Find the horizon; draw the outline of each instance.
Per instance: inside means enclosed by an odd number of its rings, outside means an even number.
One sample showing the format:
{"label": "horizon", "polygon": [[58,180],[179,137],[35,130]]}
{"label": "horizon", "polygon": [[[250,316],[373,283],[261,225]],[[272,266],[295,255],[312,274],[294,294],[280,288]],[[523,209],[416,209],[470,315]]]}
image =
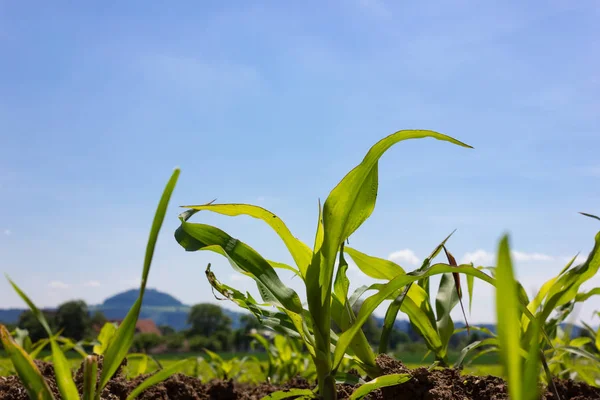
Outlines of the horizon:
{"label": "horizon", "polygon": [[[579,252],[578,263],[590,252],[600,225],[577,212],[600,214],[600,164],[596,154],[600,144],[600,56],[597,51],[600,8],[593,0],[567,4],[553,0],[542,7],[513,0],[494,5],[450,2],[400,5],[377,0],[348,2],[288,4],[196,4],[188,0],[165,7],[146,7],[139,1],[107,7],[86,3],[66,5],[8,3],[0,6],[0,47],[8,56],[0,75],[0,121],[0,271],[7,273],[40,308],[78,297],[91,304],[139,284],[148,231],[164,183],[175,166],[181,166],[181,175],[160,234],[148,284],[189,304],[212,302],[237,311],[234,303],[215,301],[203,271],[209,262],[221,282],[256,295],[256,286],[216,254],[185,252],[173,238],[181,205],[211,201],[258,204],[277,214],[297,237],[311,245],[317,218],[317,205],[376,141],[400,129],[433,129],[474,146],[470,150],[428,139],[400,143],[380,160],[378,202],[372,217],[349,239],[354,248],[373,256],[392,260],[413,271],[442,239],[457,228],[447,245],[458,261],[491,266],[501,234],[509,232],[516,273],[529,295],[537,290]],[[274,261],[291,262],[291,258],[273,231],[254,219],[198,213],[192,220],[216,225]],[[466,295],[463,299],[470,323],[495,323],[494,290],[476,281],[471,315]],[[24,304],[5,279],[0,279],[0,308],[19,308]],[[594,296],[574,315],[597,326],[600,296]],[[348,257],[351,289],[376,281],[365,278]],[[280,279],[307,299],[298,279],[283,271]],[[598,274],[581,288],[600,287]],[[458,306],[451,315],[457,323],[463,319]]]}

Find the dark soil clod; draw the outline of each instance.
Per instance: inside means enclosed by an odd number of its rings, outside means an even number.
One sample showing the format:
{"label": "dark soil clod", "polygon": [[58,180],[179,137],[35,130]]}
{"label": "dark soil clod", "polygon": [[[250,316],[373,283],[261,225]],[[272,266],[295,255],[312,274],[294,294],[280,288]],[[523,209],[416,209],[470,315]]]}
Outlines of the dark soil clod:
{"label": "dark soil clod", "polygon": [[[508,399],[506,382],[498,377],[461,375],[459,371],[451,368],[429,370],[425,368],[409,369],[399,361],[385,355],[380,355],[376,361],[385,374],[398,373],[408,373],[412,375],[412,379],[404,384],[375,391],[368,396],[372,400],[419,400],[501,400]],[[254,385],[226,380],[215,380],[204,383],[194,378],[181,374],[175,374],[165,381],[148,389],[138,399],[146,400],[258,400],[272,392],[294,388],[308,389],[314,386],[310,383],[299,377],[283,385],[271,385],[266,383]],[[554,380],[562,400],[600,400],[600,389],[582,383],[569,380]],[[150,375],[143,375],[132,380],[126,379],[121,371],[126,364],[122,364],[103,392],[102,399],[111,400],[125,400],[128,394],[144,379]],[[17,376],[0,377],[0,400],[28,400],[28,395]],[[34,361],[43,374],[56,398],[60,399],[53,369],[50,363]],[[355,389],[350,385],[338,385],[338,396],[340,400],[347,399]],[[82,387],[82,372],[80,368],[73,374],[80,392]],[[544,400],[557,400],[553,394],[545,391],[540,398]],[[99,364],[99,376],[102,364],[101,358]]]}

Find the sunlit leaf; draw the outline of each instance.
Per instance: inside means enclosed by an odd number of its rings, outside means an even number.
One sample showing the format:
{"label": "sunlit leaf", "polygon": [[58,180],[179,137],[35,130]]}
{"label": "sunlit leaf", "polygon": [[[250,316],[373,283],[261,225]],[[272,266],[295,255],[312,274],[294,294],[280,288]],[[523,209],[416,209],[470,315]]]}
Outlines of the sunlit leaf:
{"label": "sunlit leaf", "polygon": [[356,400],[361,399],[373,391],[381,388],[386,387],[398,385],[406,382],[412,378],[412,376],[408,374],[391,374],[383,376],[374,379],[362,385],[355,390],[352,394],[349,399],[352,400]]}

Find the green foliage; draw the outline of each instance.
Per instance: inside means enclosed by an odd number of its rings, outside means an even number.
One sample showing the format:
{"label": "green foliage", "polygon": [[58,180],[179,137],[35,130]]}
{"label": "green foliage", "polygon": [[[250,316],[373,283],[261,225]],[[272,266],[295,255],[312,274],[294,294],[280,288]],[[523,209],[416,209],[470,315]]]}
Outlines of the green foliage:
{"label": "green foliage", "polygon": [[155,333],[140,333],[135,335],[132,346],[133,350],[138,352],[147,353],[152,349],[158,346],[164,342],[163,338]]}
{"label": "green foliage", "polygon": [[[381,294],[377,293],[366,300],[357,316],[353,313],[349,303],[343,260],[340,255],[340,272],[335,297],[333,293],[335,267],[337,255],[346,240],[373,213],[378,187],[378,160],[393,145],[404,140],[430,137],[465,147],[469,146],[443,134],[422,130],[408,130],[397,132],[381,140],[372,147],[359,165],[349,172],[331,192],[320,212],[313,249],[295,238],[283,222],[274,214],[260,207],[242,204],[208,204],[197,206],[187,206],[190,210],[180,215],[181,225],[175,232],[175,238],[186,251],[210,250],[225,256],[230,262],[233,268],[255,280],[264,305],[275,306],[276,312],[263,307],[251,297],[218,282],[213,273],[207,268],[207,275],[212,286],[223,295],[250,311],[265,324],[276,330],[302,339],[317,368],[319,393],[324,399],[335,399],[335,376],[345,354],[352,357],[373,376],[378,376],[380,372],[375,364],[372,350],[361,328],[376,306],[407,284],[411,283],[410,279],[396,287],[397,280]],[[203,209],[230,216],[247,215],[264,221],[279,235],[290,253],[296,265],[292,266],[268,261],[245,243],[234,238],[218,228],[208,225],[188,222],[190,217]],[[296,292],[282,283],[276,272],[277,267],[294,271],[305,283],[309,310],[304,309]],[[331,327],[332,319],[343,331],[336,343]],[[332,307],[342,312],[332,312]]]}
{"label": "green foliage", "polygon": [[[42,339],[47,337],[47,333],[45,328],[43,327],[38,318],[31,310],[27,310],[20,314],[17,324],[19,328],[27,331],[31,342],[36,342]],[[47,322],[51,330],[55,330],[56,326],[53,315],[47,312],[42,312],[44,318]]]}
{"label": "green foliage", "polygon": [[224,314],[220,306],[208,303],[194,305],[190,310],[188,317],[188,323],[192,326],[188,333],[191,335],[199,335],[207,337],[214,336],[218,332],[222,332],[222,334],[229,335],[231,334],[231,320],[228,316]]}
{"label": "green foliage", "polygon": [[268,366],[261,368],[267,381],[273,383],[282,383],[294,378],[300,376],[308,380],[314,379],[316,373],[314,364],[308,355],[302,351],[302,343],[297,339],[290,338],[283,335],[276,335],[270,340],[256,332],[250,335],[254,339],[253,346],[260,345],[265,351],[268,357]]}
{"label": "green foliage", "polygon": [[62,334],[67,337],[78,341],[83,339],[89,331],[91,324],[87,304],[81,300],[74,300],[61,304],[58,308],[55,317],[55,322],[57,329],[62,330]]}
{"label": "green foliage", "polygon": [[197,335],[198,336],[193,336],[188,340],[189,346],[191,351],[196,352],[204,350],[205,348],[213,351],[218,352],[222,350],[221,343],[219,340],[214,337],[208,337]]}
{"label": "green foliage", "polygon": [[185,341],[185,336],[181,333],[172,333],[174,334],[167,335],[165,338],[165,342],[168,350],[172,351],[176,351],[180,350],[183,346]]}
{"label": "green foliage", "polygon": [[[133,339],[137,319],[139,315],[146,283],[159,231],[162,225],[168,204],[179,174],[179,170],[175,170],[166,186],[156,211],[147,246],[141,283],[140,296],[124,320],[108,341],[107,346],[102,349],[104,354],[103,367],[99,382],[94,391],[90,389],[89,385],[84,388],[84,397],[90,398],[93,393],[94,400],[99,400],[102,391],[130,349]],[[27,305],[47,334],[51,347],[55,373],[59,390],[63,399],[75,399],[79,397],[71,372],[70,366],[64,354],[64,350],[78,347],[71,340],[62,338],[54,334],[44,315],[18,286],[9,279],[10,284]],[[16,343],[4,326],[0,325],[0,338],[10,357],[14,367],[25,386],[31,398],[48,399],[54,398],[40,372],[35,365],[31,356]],[[86,357],[84,366],[85,372],[91,375],[83,380],[95,380],[95,369],[93,365],[94,361]],[[58,344],[65,343],[64,349]]]}

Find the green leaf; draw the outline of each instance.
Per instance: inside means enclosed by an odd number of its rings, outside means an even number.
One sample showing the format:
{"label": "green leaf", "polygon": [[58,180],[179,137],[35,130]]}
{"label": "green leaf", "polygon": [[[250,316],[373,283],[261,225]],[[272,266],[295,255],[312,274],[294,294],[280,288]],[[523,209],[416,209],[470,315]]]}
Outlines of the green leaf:
{"label": "green leaf", "polygon": [[375,257],[370,256],[347,246],[344,250],[352,259],[360,270],[366,275],[375,279],[381,279],[390,280],[399,275],[407,273],[402,267],[391,261]]}
{"label": "green leaf", "polygon": [[480,347],[487,346],[498,345],[498,339],[493,337],[492,338],[488,338],[478,341],[473,342],[462,349],[460,354],[455,363],[454,368],[461,369],[463,365],[465,357],[472,351]]}
{"label": "green leaf", "polygon": [[373,391],[381,388],[403,384],[412,378],[410,374],[391,374],[382,376],[372,380],[362,385],[353,392],[349,399],[352,400],[356,400],[361,399]]}
{"label": "green leaf", "polygon": [[471,314],[472,306],[473,293],[474,285],[474,277],[469,275],[466,277],[467,283],[468,292],[469,300],[469,314]]}
{"label": "green leaf", "polygon": [[84,358],[83,367],[83,400],[93,400],[96,390],[98,359],[97,355],[90,355]]}
{"label": "green leaf", "polygon": [[523,382],[521,387],[523,392],[522,393],[521,398],[527,400],[538,400],[540,395],[539,391],[538,380],[541,368],[540,351],[540,344],[539,337],[540,325],[538,321],[534,319],[532,322],[533,328],[533,333],[531,341],[529,344],[529,351],[524,368]]}
{"label": "green leaf", "polygon": [[46,319],[42,312],[38,309],[35,305],[23,291],[5,274],[7,279],[13,288],[21,298],[28,306],[36,318],[40,323],[49,336],[52,336],[52,332]]}
{"label": "green leaf", "polygon": [[442,345],[442,349],[436,354],[437,358],[447,366],[447,350],[450,338],[454,331],[454,324],[450,315],[453,308],[457,305],[459,300],[456,289],[454,279],[451,274],[442,274],[436,300],[437,329]]}
{"label": "green leaf", "polygon": [[589,217],[595,219],[600,220],[600,217],[599,217],[595,215],[590,214],[582,212],[580,212],[581,215]]}
{"label": "green leaf", "polygon": [[496,273],[496,293],[497,327],[500,351],[503,364],[508,383],[508,387],[511,399],[516,400],[523,400],[522,395],[523,391],[522,370],[521,358],[519,354],[520,347],[520,324],[519,301],[516,282],[514,276],[508,241],[508,237],[506,236],[501,239],[498,254],[498,259]]}
{"label": "green leaf", "polygon": [[175,233],[175,237],[181,246],[188,251],[207,250],[215,252],[228,258],[232,266],[251,277],[259,284],[259,290],[264,300],[298,314],[302,314],[302,305],[297,293],[283,284],[274,269],[264,258],[248,245],[232,237],[225,232],[213,226],[195,223],[182,222],[180,226]]}
{"label": "green leaf", "polygon": [[261,400],[277,400],[286,399],[292,397],[299,399],[311,399],[316,398],[315,394],[312,390],[308,389],[288,389],[290,390],[280,391],[274,392],[262,398]]}
{"label": "green leaf", "polygon": [[[441,349],[441,343],[435,322],[435,317],[429,301],[429,277],[418,280],[418,286],[422,288],[426,295],[419,295],[425,302],[414,299],[419,308],[415,310],[414,305],[408,305],[403,311],[408,314],[411,319],[411,323],[415,327],[421,323],[427,323],[427,320],[432,322],[431,327],[432,331],[428,334],[426,329],[422,331],[418,328],[422,335],[424,336],[429,348],[436,352]],[[395,297],[387,309],[382,330],[379,347],[379,353],[386,353],[389,342],[389,338],[397,319],[397,315],[410,291],[413,283],[409,283],[400,295]],[[453,231],[435,248],[429,256],[423,260],[420,271],[427,269],[431,266],[431,260],[437,256],[454,232]],[[419,312],[424,313],[427,319],[416,315]]]}
{"label": "green leaf", "polygon": [[[383,138],[370,149],[360,164],[350,171],[331,192],[324,204],[323,213],[324,238],[318,265],[311,263],[310,268],[325,270],[325,280],[319,282],[321,291],[321,303],[327,297],[333,273],[335,256],[341,245],[371,214],[375,206],[378,188],[378,162],[381,156],[392,146],[401,141],[429,137],[453,143],[457,145],[470,148],[470,146],[448,136],[437,132],[425,130],[402,130]],[[314,289],[308,293],[317,293]]]}
{"label": "green leaf", "polygon": [[50,342],[52,351],[53,365],[56,377],[57,385],[63,399],[78,399],[79,397],[78,391],[72,376],[71,365],[60,348],[60,347],[54,338],[50,338]]}
{"label": "green leaf", "polygon": [[100,394],[108,382],[117,370],[122,361],[126,356],[133,342],[133,338],[135,333],[135,328],[141,308],[147,280],[154,252],[160,229],[163,223],[166,212],[170,199],[175,187],[180,173],[180,169],[175,169],[168,182],[164,190],[156,211],[152,225],[146,249],[141,283],[138,298],[119,326],[108,346],[104,352],[103,366],[97,392],[95,396],[96,400],[100,400]]}
{"label": "green leaf", "polygon": [[167,379],[174,374],[182,369],[184,365],[192,361],[196,360],[193,358],[189,358],[175,363],[155,373],[146,379],[139,385],[127,396],[126,400],[133,400],[138,396],[144,391],[152,386],[157,384]]}
{"label": "green leaf", "polygon": [[19,346],[14,341],[12,337],[4,326],[0,324],[0,338],[5,350],[10,358],[15,369],[28,394],[31,399],[46,400],[54,400],[52,393],[41,373],[34,363],[32,358]]}
{"label": "green leaf", "polygon": [[97,338],[99,344],[93,346],[93,353],[100,355],[104,354],[110,342],[114,336],[117,330],[116,324],[110,322],[106,322],[102,328]]}
{"label": "green leaf", "polygon": [[436,264],[425,270],[412,272],[405,275],[398,276],[388,283],[384,285],[373,286],[379,288],[378,292],[365,300],[357,316],[356,321],[351,328],[341,334],[337,343],[334,354],[334,367],[338,366],[347,348],[350,341],[360,329],[367,319],[382,302],[388,299],[401,288],[408,284],[427,277],[444,273],[453,272],[470,274],[493,285],[495,284],[495,280],[479,270],[473,267],[464,265],[455,267],[445,264]]}
{"label": "green leaf", "polygon": [[[292,256],[300,272],[301,276],[305,276],[306,270],[311,260],[312,252],[310,248],[304,243],[295,237],[293,235],[282,220],[273,213],[263,208],[257,206],[245,204],[206,204],[208,205],[182,206],[196,211],[205,210],[229,216],[233,216],[246,215],[261,220],[266,223],[274,230],[284,243]],[[185,222],[190,217],[185,215]]]}

